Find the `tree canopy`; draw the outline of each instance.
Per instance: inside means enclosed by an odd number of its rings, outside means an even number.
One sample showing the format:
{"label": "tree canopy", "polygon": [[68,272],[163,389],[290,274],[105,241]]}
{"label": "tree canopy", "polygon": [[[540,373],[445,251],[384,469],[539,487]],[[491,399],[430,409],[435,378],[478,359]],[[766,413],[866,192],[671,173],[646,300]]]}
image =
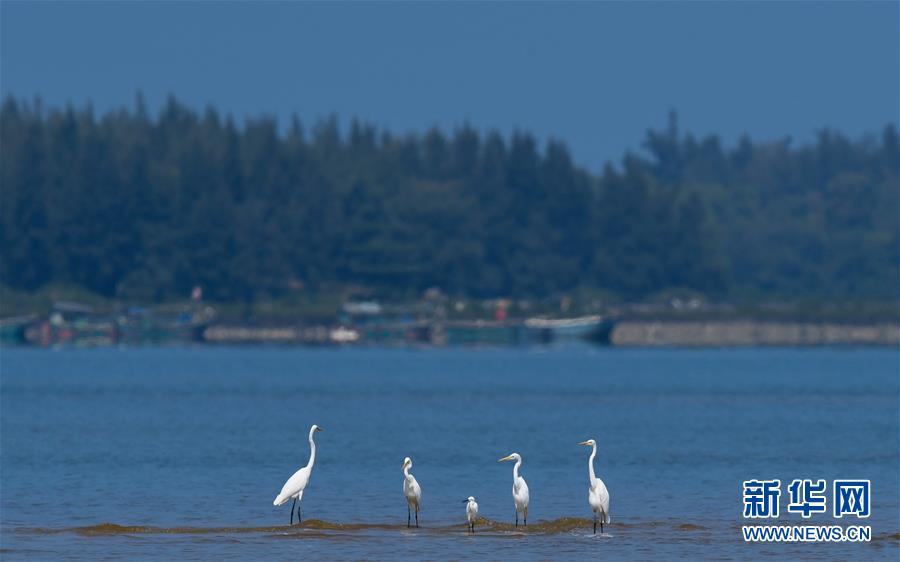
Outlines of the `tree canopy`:
{"label": "tree canopy", "polygon": [[674,113],[666,130],[648,130],[643,148],[595,175],[575,164],[563,142],[540,143],[528,132],[482,134],[471,126],[400,136],[356,120],[342,129],[334,117],[315,124],[308,132],[297,118],[281,129],[273,118],[256,118],[239,125],[212,109],[199,113],[171,98],[155,118],[139,99],[134,108],[96,116],[91,107],[50,109],[8,97],[0,110],[0,280],[7,286],[31,291],[50,283],[74,284],[106,296],[154,302],[187,295],[198,284],[213,301],[245,301],[325,288],[360,287],[375,294],[405,297],[435,286],[452,295],[542,297],[582,288],[603,289],[633,300],[671,288],[692,289],[716,298],[894,299],[898,288],[898,225],[900,149],[896,127],[889,125],[879,134],[853,141],[833,130],[822,130],[813,144],[794,147],[788,139],[758,144],[745,137],[729,149],[715,136],[700,138],[679,133]]}

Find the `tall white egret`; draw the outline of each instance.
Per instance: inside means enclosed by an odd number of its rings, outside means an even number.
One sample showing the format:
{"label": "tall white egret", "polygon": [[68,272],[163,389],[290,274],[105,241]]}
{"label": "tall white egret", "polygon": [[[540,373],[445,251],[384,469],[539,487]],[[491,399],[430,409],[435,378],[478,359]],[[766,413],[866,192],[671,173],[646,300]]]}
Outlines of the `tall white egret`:
{"label": "tall white egret", "polygon": [[593,464],[597,451],[596,441],[593,438],[578,444],[592,447],[592,452],[588,460],[590,484],[589,493],[589,503],[594,515],[593,520],[593,526],[595,535],[598,519],[600,523],[601,535],[603,532],[603,524],[610,524],[609,505],[610,498],[606,485],[601,479],[596,477]]}
{"label": "tall white egret", "polygon": [[281,491],[275,499],[273,503],[276,507],[282,505],[292,498],[294,499],[291,509],[291,513],[290,524],[293,525],[293,519],[294,507],[297,506],[298,523],[301,522],[301,511],[298,501],[302,502],[302,496],[305,489],[308,484],[315,461],[316,455],[316,445],[314,441],[314,436],[315,432],[324,430],[315,424],[310,429],[308,439],[310,450],[310,455],[309,460],[306,466],[296,471],[286,482]]}
{"label": "tall white egret", "polygon": [[410,522],[411,510],[415,509],[415,517],[416,527],[419,528],[418,519],[418,512],[420,508],[421,496],[421,488],[413,475],[408,472],[412,466],[412,462],[410,458],[406,457],[403,462],[402,467],[404,475],[403,492],[408,505],[408,520],[407,527],[411,526]]}
{"label": "tall white egret", "polygon": [[466,509],[467,520],[469,529],[473,535],[475,532],[475,522],[477,518],[478,510],[478,505],[476,502],[474,497],[471,496],[462,502],[467,504]]}
{"label": "tall white egret", "polygon": [[522,458],[519,454],[514,452],[506,457],[499,459],[498,462],[502,462],[516,460],[513,470],[513,484],[512,493],[514,501],[516,513],[516,528],[518,525],[518,519],[519,513],[522,513],[524,518],[524,525],[527,526],[527,520],[529,497],[529,492],[528,487],[524,479],[519,474],[519,469],[522,464]]}

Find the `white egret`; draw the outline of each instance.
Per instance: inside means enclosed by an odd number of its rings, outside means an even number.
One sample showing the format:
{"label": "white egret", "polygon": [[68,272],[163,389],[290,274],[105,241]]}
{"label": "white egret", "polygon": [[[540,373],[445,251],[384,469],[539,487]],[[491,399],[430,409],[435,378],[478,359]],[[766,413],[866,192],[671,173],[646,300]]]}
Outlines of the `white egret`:
{"label": "white egret", "polygon": [[467,500],[462,501],[467,504],[466,509],[467,520],[469,529],[473,535],[475,532],[475,522],[477,518],[478,510],[478,505],[476,502],[474,497],[470,496]]}
{"label": "white egret", "polygon": [[297,501],[302,502],[303,493],[309,482],[316,456],[316,445],[314,441],[314,436],[315,432],[324,430],[315,424],[310,429],[308,439],[310,450],[310,455],[309,460],[306,466],[296,471],[286,482],[281,491],[272,503],[276,506],[280,506],[284,504],[293,497],[294,501],[291,508],[291,513],[290,524],[293,525],[293,519],[294,507],[297,506],[298,522],[301,522],[301,509]]}
{"label": "white egret", "polygon": [[419,528],[418,519],[418,512],[420,508],[421,496],[421,488],[413,475],[408,472],[412,466],[412,462],[410,458],[406,457],[403,462],[402,467],[404,475],[403,492],[408,505],[408,520],[407,527],[411,526],[410,522],[411,510],[415,509],[415,515],[416,527]]}
{"label": "white egret", "polygon": [[518,525],[518,519],[519,513],[522,513],[524,518],[524,525],[527,526],[527,520],[529,497],[529,492],[528,487],[524,479],[519,476],[519,469],[522,464],[522,457],[517,453],[512,453],[506,457],[499,459],[498,462],[502,462],[515,460],[516,462],[513,468],[513,486],[512,491],[516,512],[516,528]]}
{"label": "white egret", "polygon": [[593,464],[597,451],[596,441],[593,438],[578,444],[592,447],[592,452],[588,460],[590,484],[589,493],[589,503],[594,515],[593,524],[595,535],[598,519],[600,523],[601,535],[603,532],[603,524],[610,524],[609,505],[609,494],[606,485],[601,479],[596,477]]}

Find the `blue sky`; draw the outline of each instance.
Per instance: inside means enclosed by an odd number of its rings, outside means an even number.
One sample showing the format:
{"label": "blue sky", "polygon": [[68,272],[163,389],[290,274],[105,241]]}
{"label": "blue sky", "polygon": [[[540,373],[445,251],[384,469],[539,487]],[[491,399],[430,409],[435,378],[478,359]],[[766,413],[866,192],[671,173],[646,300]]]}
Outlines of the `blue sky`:
{"label": "blue sky", "polygon": [[669,108],[678,110],[682,129],[701,135],[718,133],[730,144],[744,131],[759,140],[790,136],[800,142],[811,139],[817,129],[828,125],[855,137],[898,121],[900,45],[898,41],[898,2],[766,2],[426,3],[174,2],[32,3],[0,2],[0,91],[5,96],[42,97],[46,105],[92,102],[97,111],[132,105],[137,91],[143,91],[151,108],[158,108],[170,92],[197,109],[210,104],[239,118],[267,113],[282,119],[296,112],[308,125],[333,111],[346,124],[353,115],[399,132],[423,131],[434,124],[449,130],[465,121],[480,129],[530,130],[543,139],[554,137],[568,142],[576,161],[593,169],[639,145],[648,127],[664,128]]}

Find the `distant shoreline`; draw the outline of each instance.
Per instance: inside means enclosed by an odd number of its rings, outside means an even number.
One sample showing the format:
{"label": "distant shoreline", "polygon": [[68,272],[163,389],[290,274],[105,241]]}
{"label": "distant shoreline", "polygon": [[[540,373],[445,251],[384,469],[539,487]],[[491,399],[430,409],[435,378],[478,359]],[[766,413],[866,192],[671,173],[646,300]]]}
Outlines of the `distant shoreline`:
{"label": "distant shoreline", "polygon": [[469,347],[538,347],[572,343],[605,347],[752,347],[876,346],[900,348],[900,320],[881,320],[848,322],[795,319],[755,319],[741,316],[712,318],[677,318],[661,316],[593,315],[559,318],[536,316],[531,318],[502,320],[427,318],[407,319],[361,318],[337,318],[315,322],[299,320],[292,322],[253,322],[217,319],[210,314],[201,313],[159,317],[142,312],[118,315],[93,315],[86,308],[58,303],[56,312],[48,316],[32,315],[0,319],[0,341],[5,344],[44,347],[72,346],[77,347],[139,346],[182,342],[203,345],[362,346],[462,348]]}

